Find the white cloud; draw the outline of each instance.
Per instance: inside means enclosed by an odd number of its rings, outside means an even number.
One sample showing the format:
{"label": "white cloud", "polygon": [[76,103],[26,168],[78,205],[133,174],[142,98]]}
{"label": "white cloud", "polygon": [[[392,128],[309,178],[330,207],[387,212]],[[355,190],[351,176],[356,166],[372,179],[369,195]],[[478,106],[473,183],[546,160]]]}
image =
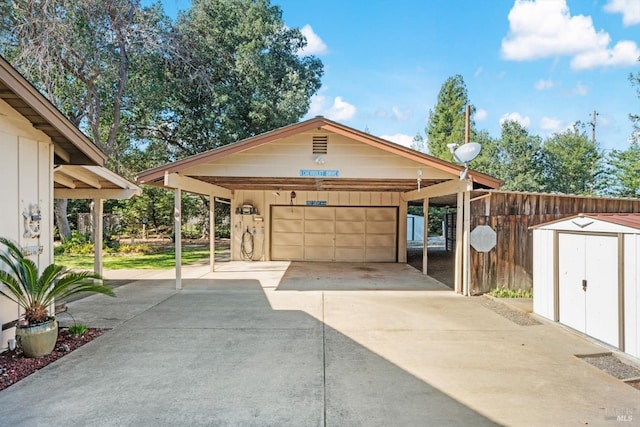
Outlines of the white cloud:
{"label": "white cloud", "polygon": [[477,77],[483,72],[483,68],[482,66],[478,68],[477,68],[473,75],[473,77]]}
{"label": "white cloud", "polygon": [[554,87],[554,82],[551,80],[544,80],[542,79],[535,83],[535,89],[540,91],[547,90],[548,90]]}
{"label": "white cloud", "polygon": [[480,108],[475,111],[474,119],[477,121],[482,121],[486,120],[488,116],[488,112],[485,110],[481,108]]}
{"label": "white cloud", "polygon": [[311,26],[307,24],[300,29],[301,32],[305,37],[307,41],[307,45],[302,49],[297,54],[304,55],[318,55],[323,54],[327,52],[327,46],[321,38],[316,34]]}
{"label": "white cloud", "polygon": [[640,2],[637,0],[609,0],[607,4],[603,7],[605,11],[611,13],[621,13],[623,16],[623,25],[628,26],[640,24]]}
{"label": "white cloud", "polygon": [[402,111],[398,106],[393,106],[392,109],[393,116],[399,121],[405,121],[409,119],[411,115],[411,111],[409,110]]}
{"label": "white cloud", "polygon": [[499,119],[499,123],[502,125],[505,121],[513,121],[518,122],[521,126],[526,127],[528,127],[531,123],[531,119],[527,116],[522,116],[520,113],[514,112],[510,113],[506,113]]}
{"label": "white cloud", "polygon": [[548,117],[542,117],[540,124],[540,128],[543,130],[549,131],[553,133],[563,130],[566,126],[562,120],[554,118]]}
{"label": "white cloud", "polygon": [[614,49],[596,49],[578,54],[571,60],[571,67],[578,70],[594,68],[600,66],[628,66],[635,65],[640,55],[640,49],[636,43],[631,41],[621,41],[615,44]]}
{"label": "white cloud", "polygon": [[310,100],[310,106],[308,111],[307,116],[313,117],[318,115],[322,115],[326,105],[327,100],[325,96],[319,95],[313,95]]}
{"label": "white cloud", "polygon": [[583,96],[587,95],[588,91],[588,88],[580,82],[579,81],[576,85],[576,87],[572,89],[572,93],[579,96]]}
{"label": "white cloud", "polygon": [[344,99],[340,96],[335,97],[330,105],[330,99],[323,95],[313,95],[311,99],[309,110],[306,117],[324,116],[332,120],[341,121],[345,121],[351,119],[356,114],[357,110],[355,106],[343,100]]}
{"label": "white cloud", "polygon": [[516,0],[508,16],[510,27],[509,33],[502,41],[502,54],[505,59],[518,61],[531,60],[562,55],[573,56],[571,63],[572,69],[587,69],[602,66],[622,66],[635,64],[640,53],[637,44],[632,41],[620,41],[611,50],[611,36],[605,31],[596,31],[590,16],[579,15],[571,16],[566,0],[556,0],[552,1],[540,0],[530,1]]}
{"label": "white cloud", "polygon": [[325,113],[326,117],[332,120],[341,121],[345,121],[353,118],[357,111],[355,106],[343,100],[341,96],[337,96],[334,100],[332,105]]}
{"label": "white cloud", "polygon": [[409,135],[403,134],[397,133],[399,134],[387,135],[381,135],[380,138],[397,143],[398,144],[409,148],[412,146],[413,140],[414,137]]}

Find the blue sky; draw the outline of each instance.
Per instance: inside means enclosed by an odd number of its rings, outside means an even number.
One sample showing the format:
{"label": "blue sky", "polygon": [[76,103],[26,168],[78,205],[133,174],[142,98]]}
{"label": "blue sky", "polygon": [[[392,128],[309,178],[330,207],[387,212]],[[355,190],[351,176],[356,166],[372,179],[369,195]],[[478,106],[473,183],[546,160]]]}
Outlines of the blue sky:
{"label": "blue sky", "polygon": [[[282,8],[285,25],[301,28],[309,41],[307,52],[318,56],[326,66],[322,87],[313,100],[308,117],[322,115],[358,129],[407,145],[418,132],[424,134],[429,110],[435,106],[439,89],[448,77],[461,73],[467,85],[470,101],[476,108],[476,128],[488,130],[493,137],[500,136],[500,122],[506,118],[518,120],[533,133],[545,137],[567,128],[576,121],[590,122],[593,110],[598,110],[596,138],[603,149],[626,149],[632,130],[629,113],[640,114],[640,100],[628,77],[640,71],[640,0],[510,0],[488,1],[454,0],[325,0],[321,1],[271,0]],[[189,0],[162,0],[169,16],[175,16],[176,10],[189,7]]]}

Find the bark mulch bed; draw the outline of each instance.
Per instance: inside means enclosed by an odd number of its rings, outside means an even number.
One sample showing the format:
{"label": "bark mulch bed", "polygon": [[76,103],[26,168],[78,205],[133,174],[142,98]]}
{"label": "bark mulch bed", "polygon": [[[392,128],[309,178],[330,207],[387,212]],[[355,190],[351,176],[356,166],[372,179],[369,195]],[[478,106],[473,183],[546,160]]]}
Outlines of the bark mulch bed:
{"label": "bark mulch bed", "polygon": [[56,344],[52,353],[48,355],[37,358],[25,358],[21,349],[17,348],[13,351],[6,351],[0,354],[0,391],[28,376],[58,359],[63,357],[78,348],[96,338],[106,331],[106,329],[89,328],[86,333],[81,336],[75,337],[69,334],[67,329],[60,330]]}

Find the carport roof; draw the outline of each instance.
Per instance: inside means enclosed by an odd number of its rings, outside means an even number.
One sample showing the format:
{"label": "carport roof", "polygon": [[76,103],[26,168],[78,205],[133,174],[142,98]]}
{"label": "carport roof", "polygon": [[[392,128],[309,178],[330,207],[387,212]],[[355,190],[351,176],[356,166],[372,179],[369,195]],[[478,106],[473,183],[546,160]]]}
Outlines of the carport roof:
{"label": "carport roof", "polygon": [[[462,171],[463,167],[354,129],[328,119],[320,116],[314,118],[267,132],[256,136],[141,172],[137,177],[137,182],[158,186],[163,180],[165,175],[179,173],[189,168],[211,162],[267,144],[291,136],[320,129],[340,135],[430,167],[449,173],[456,176]],[[280,180],[270,177],[233,179],[233,177],[220,178],[193,176],[192,178],[232,190],[247,188],[281,189],[289,186],[300,188],[311,185],[316,189],[319,184],[324,190],[363,191],[375,191],[406,190],[415,187],[415,179],[410,182],[406,180],[363,180],[333,179],[323,178],[314,183],[304,178]],[[475,171],[470,171],[468,176],[479,188],[498,188],[501,184],[500,180]],[[442,182],[424,180],[422,184],[426,186]]]}
{"label": "carport roof", "polygon": [[96,198],[107,199],[127,199],[135,195],[139,195],[143,192],[141,188],[104,167],[92,166],[62,165],[54,167],[54,198],[83,199],[92,199]]}
{"label": "carport roof", "polygon": [[104,165],[107,156],[75,126],[48,100],[4,58],[0,55],[0,98],[32,123],[33,127],[47,134],[52,139],[57,164],[90,165]]}

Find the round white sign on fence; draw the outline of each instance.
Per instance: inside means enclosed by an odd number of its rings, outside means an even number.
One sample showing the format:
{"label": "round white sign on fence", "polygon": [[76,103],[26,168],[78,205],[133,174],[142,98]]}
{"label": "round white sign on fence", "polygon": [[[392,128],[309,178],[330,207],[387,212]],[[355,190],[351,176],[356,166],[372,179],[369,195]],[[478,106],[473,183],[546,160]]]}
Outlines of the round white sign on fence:
{"label": "round white sign on fence", "polygon": [[496,233],[490,226],[484,225],[478,225],[470,234],[470,244],[476,251],[481,252],[487,252],[494,248],[496,244]]}

